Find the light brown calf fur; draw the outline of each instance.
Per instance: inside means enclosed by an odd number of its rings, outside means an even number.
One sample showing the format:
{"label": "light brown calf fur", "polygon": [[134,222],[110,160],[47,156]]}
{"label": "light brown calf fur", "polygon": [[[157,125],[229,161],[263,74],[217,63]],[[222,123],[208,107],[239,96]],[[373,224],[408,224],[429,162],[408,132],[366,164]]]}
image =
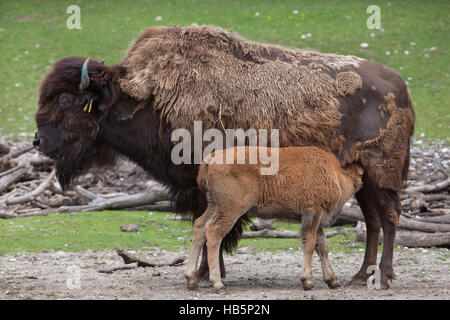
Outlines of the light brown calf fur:
{"label": "light brown calf fur", "polygon": [[[235,164],[221,164],[210,161],[221,153],[214,152],[206,158],[200,166],[197,182],[207,195],[208,207],[202,216],[195,221],[193,238],[188,260],[186,273],[187,287],[191,289],[196,288],[198,281],[196,275],[198,258],[206,240],[210,278],[216,291],[224,287],[221,278],[219,264],[219,249],[222,240],[241,216],[247,213],[253,216],[266,217],[274,217],[291,220],[302,221],[301,229],[304,257],[301,279],[304,290],[313,288],[311,265],[312,254],[315,249],[321,260],[324,280],[331,289],[339,286],[328,259],[328,245],[322,229],[322,224],[333,217],[350,197],[362,187],[363,168],[356,164],[351,164],[343,169],[334,155],[316,147],[293,147],[276,149],[257,147],[234,147]],[[261,164],[258,155],[256,164],[249,164],[249,152],[262,152],[273,156],[272,152],[278,152],[279,165],[277,172],[271,175],[262,175],[260,169],[269,166]],[[245,164],[237,164],[237,152],[245,152]]]}

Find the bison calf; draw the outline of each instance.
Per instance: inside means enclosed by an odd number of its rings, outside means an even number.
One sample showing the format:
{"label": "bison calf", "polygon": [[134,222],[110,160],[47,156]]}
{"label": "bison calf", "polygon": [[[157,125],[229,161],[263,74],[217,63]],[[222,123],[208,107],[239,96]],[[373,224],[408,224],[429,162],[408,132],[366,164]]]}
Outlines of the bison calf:
{"label": "bison calf", "polygon": [[[223,288],[219,265],[219,250],[222,239],[232,229],[238,218],[245,214],[267,218],[276,217],[282,219],[302,221],[301,233],[304,253],[303,267],[301,277],[303,288],[307,290],[313,288],[311,265],[312,254],[315,249],[321,260],[324,280],[331,289],[339,286],[328,259],[328,243],[321,227],[327,222],[341,209],[344,204],[362,185],[363,168],[356,164],[351,164],[343,169],[334,155],[315,147],[266,148],[258,147],[236,147],[225,151],[234,151],[234,164],[223,164],[217,160],[218,152],[211,153],[200,166],[197,182],[207,195],[208,207],[201,217],[195,221],[193,238],[186,270],[187,288],[194,289],[198,282],[196,274],[197,264],[202,247],[206,241],[210,278],[216,291]],[[270,175],[261,174],[261,169],[268,166],[251,156],[259,154],[265,152],[273,158],[276,151],[279,165],[277,171]],[[245,164],[235,164],[239,155],[245,155]]]}

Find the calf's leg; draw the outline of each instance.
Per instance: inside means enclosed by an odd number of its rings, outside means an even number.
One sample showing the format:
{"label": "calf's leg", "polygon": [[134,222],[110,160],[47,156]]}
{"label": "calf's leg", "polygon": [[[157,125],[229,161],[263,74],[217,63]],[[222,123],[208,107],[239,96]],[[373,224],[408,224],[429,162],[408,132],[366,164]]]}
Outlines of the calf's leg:
{"label": "calf's leg", "polygon": [[221,243],[226,234],[230,231],[240,216],[246,213],[249,207],[244,205],[243,206],[235,205],[231,202],[227,203],[225,201],[226,205],[221,206],[218,204],[215,212],[211,218],[206,224],[206,243],[208,255],[208,262],[210,273],[210,279],[214,288],[216,292],[225,287],[224,286],[221,280],[221,274],[219,266],[219,251]]}
{"label": "calf's leg", "polygon": [[187,285],[188,289],[193,289],[197,286],[199,279],[196,272],[197,270],[198,259],[201,251],[206,241],[206,232],[205,227],[206,223],[210,218],[212,214],[215,210],[215,205],[210,204],[206,210],[203,215],[196,219],[194,225],[194,229],[192,243],[190,247],[187,265],[185,276],[187,281]]}
{"label": "calf's leg", "polygon": [[[203,247],[201,260],[200,265],[197,272],[197,278],[201,281],[208,281],[209,279],[209,274],[208,257],[206,243],[205,243]],[[222,279],[226,277],[226,272],[223,257],[223,246],[222,243],[219,252],[219,263],[221,275]]]}
{"label": "calf's leg", "polygon": [[326,237],[321,226],[319,226],[317,231],[316,238],[316,242],[315,249],[320,258],[322,267],[324,281],[325,281],[330,289],[334,289],[340,286],[336,278],[329,261],[328,256],[329,251]]}
{"label": "calf's leg", "polygon": [[304,290],[308,290],[313,288],[312,274],[311,265],[312,256],[316,245],[316,233],[319,226],[320,220],[320,214],[305,213],[302,218],[302,223],[301,232],[303,247],[303,262],[302,271],[300,279],[302,283]]}

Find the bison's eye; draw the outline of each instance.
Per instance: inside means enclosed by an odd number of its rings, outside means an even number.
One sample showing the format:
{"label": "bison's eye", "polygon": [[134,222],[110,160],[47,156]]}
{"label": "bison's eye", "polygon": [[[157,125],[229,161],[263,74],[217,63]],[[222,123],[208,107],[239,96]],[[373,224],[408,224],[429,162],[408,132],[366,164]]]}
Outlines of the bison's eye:
{"label": "bison's eye", "polygon": [[66,109],[72,105],[73,100],[74,96],[68,93],[64,93],[59,96],[59,107],[63,109]]}

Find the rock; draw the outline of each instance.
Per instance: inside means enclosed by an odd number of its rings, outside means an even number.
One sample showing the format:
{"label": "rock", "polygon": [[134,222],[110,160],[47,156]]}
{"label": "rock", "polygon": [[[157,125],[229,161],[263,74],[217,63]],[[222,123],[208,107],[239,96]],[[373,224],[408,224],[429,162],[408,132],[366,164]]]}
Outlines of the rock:
{"label": "rock", "polygon": [[248,246],[250,247],[246,247],[238,248],[237,251],[238,254],[247,254],[252,253],[257,249],[254,247]]}
{"label": "rock", "polygon": [[140,226],[140,224],[127,224],[129,225],[124,225],[120,227],[121,231],[126,232],[137,232],[139,230]]}

